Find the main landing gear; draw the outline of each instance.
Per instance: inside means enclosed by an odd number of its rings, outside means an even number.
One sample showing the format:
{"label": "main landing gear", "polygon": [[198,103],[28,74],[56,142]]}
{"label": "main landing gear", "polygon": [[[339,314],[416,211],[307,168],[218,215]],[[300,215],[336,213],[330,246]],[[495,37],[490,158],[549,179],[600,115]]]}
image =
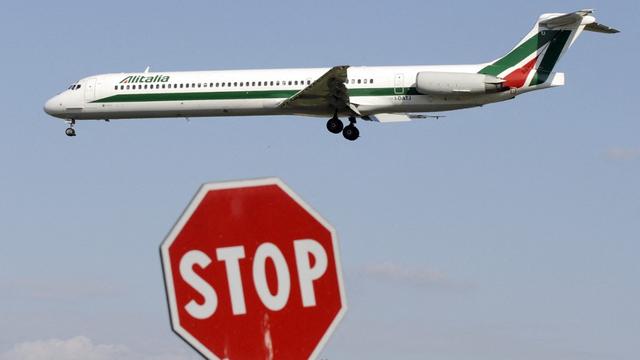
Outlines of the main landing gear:
{"label": "main landing gear", "polygon": [[67,136],[72,137],[76,136],[76,132],[74,128],[75,123],[75,119],[71,119],[66,121],[69,126],[65,131],[65,133]]}
{"label": "main landing gear", "polygon": [[338,134],[342,132],[344,138],[350,141],[356,141],[359,137],[359,129],[355,126],[356,122],[356,117],[349,117],[350,124],[345,127],[340,119],[336,115],[327,122],[327,128],[331,133]]}

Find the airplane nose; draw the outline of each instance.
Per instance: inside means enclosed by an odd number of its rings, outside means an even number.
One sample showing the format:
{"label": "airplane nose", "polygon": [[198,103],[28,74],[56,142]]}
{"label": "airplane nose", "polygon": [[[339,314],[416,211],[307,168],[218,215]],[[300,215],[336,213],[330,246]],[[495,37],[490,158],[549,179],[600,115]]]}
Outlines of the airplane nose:
{"label": "airplane nose", "polygon": [[44,111],[48,114],[52,116],[55,116],[60,114],[62,109],[62,107],[58,96],[55,96],[47,101],[44,106]]}

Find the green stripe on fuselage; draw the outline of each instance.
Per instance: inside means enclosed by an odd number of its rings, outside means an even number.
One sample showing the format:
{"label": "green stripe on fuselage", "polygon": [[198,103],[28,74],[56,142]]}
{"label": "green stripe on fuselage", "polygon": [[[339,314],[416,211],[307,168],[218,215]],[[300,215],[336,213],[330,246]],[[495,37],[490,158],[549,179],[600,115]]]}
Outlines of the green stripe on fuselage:
{"label": "green stripe on fuselage", "polygon": [[[222,100],[239,100],[262,99],[285,99],[297,94],[300,90],[261,90],[259,91],[227,91],[205,92],[186,92],[164,93],[139,93],[119,94],[93,101],[94,103],[145,102],[172,101]],[[348,91],[349,96],[355,97],[362,96],[385,96],[408,95],[420,95],[414,87],[408,88],[372,88],[350,89]]]}
{"label": "green stripe on fuselage", "polygon": [[480,74],[495,76],[497,76],[510,68],[515,66],[537,51],[552,40],[560,31],[554,30],[540,31],[537,35],[532,37],[513,50],[507,55],[481,70]]}

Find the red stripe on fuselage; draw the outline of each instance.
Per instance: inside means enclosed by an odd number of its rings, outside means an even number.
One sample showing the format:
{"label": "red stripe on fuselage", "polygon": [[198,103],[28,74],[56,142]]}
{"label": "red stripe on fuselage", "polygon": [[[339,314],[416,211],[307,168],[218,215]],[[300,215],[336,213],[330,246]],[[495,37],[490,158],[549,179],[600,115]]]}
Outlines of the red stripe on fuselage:
{"label": "red stripe on fuselage", "polygon": [[522,67],[514,71],[505,77],[505,81],[504,86],[511,88],[519,88],[523,87],[530,73],[534,68],[538,60],[538,56]]}

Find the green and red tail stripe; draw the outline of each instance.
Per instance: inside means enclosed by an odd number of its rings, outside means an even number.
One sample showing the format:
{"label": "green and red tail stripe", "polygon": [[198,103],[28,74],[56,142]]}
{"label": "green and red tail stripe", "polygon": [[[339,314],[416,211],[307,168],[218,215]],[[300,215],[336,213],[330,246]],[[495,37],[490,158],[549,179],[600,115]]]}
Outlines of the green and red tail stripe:
{"label": "green and red tail stripe", "polygon": [[481,74],[489,75],[499,77],[505,79],[505,85],[512,88],[520,88],[524,86],[532,71],[536,71],[528,86],[534,86],[542,84],[547,81],[555,66],[563,52],[574,30],[544,30],[532,32],[534,35],[527,39],[506,55],[487,66],[480,71]]}

